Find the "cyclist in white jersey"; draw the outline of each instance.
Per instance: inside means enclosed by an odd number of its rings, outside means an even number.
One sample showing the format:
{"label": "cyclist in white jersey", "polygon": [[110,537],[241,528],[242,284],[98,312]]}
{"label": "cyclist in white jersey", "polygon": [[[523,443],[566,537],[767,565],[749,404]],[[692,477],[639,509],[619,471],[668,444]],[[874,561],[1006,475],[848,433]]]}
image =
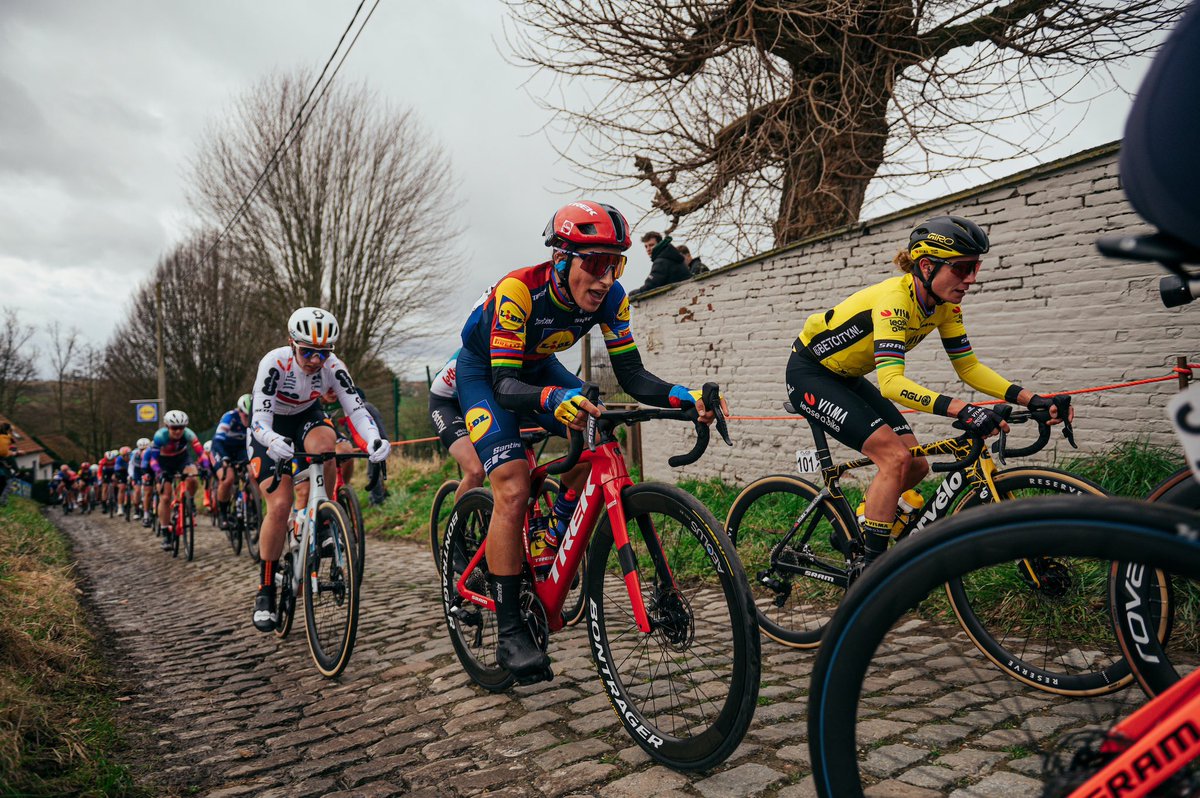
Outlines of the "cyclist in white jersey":
{"label": "cyclist in white jersey", "polygon": [[[340,328],[332,314],[319,308],[301,307],[288,320],[289,344],[271,351],[262,358],[254,386],[250,444],[250,472],[262,487],[268,508],[260,529],[261,577],[253,614],[254,627],[265,633],[274,630],[277,620],[274,581],[276,562],[283,552],[287,523],[293,503],[293,457],[299,453],[324,454],[335,450],[336,434],[320,403],[321,395],[332,387],[343,409],[367,443],[371,462],[384,462],[390,451],[390,443],[382,437],[343,363],[332,353]],[[335,462],[324,463],[326,485],[335,485]],[[271,494],[265,492],[277,479],[281,486]]]}

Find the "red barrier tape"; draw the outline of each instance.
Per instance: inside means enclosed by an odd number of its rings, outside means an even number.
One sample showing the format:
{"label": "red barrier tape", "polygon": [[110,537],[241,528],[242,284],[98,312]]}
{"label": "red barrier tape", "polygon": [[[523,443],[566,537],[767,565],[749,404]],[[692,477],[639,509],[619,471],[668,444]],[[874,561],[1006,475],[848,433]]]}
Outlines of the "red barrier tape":
{"label": "red barrier tape", "polygon": [[[1186,367],[1173,367],[1170,375],[1074,390],[1045,394],[1046,396],[1087,394],[1173,380],[1177,380],[1180,375],[1185,375],[1190,379],[1193,375],[1193,369],[1200,369],[1200,363],[1188,363]],[[728,420],[741,421],[802,420],[804,416],[794,415],[770,416],[753,416],[729,415]],[[392,442],[392,446],[398,446],[437,441],[437,436]],[[1003,400],[989,400],[972,403],[982,405],[1002,404]],[[902,409],[900,413],[911,414],[922,412],[913,409]],[[524,432],[540,431],[539,427],[520,430]]]}

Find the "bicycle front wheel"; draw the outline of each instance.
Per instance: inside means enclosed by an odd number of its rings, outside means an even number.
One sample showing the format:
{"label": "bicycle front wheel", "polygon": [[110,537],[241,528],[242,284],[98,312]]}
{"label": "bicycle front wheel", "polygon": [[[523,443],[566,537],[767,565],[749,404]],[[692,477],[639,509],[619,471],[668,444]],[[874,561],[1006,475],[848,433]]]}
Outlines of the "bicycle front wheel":
{"label": "bicycle front wheel", "polygon": [[185,498],[184,502],[183,523],[183,535],[187,561],[191,562],[194,558],[195,536],[195,511],[194,504],[190,496]]}
{"label": "bicycle front wheel", "polygon": [[477,488],[469,491],[457,502],[447,524],[442,553],[441,583],[444,612],[452,645],[463,668],[475,683],[492,692],[503,692],[516,681],[509,671],[498,664],[496,657],[498,630],[495,612],[463,599],[456,587],[466,572],[466,587],[483,595],[488,593],[486,557],[467,574],[467,568],[486,539],[493,506],[492,496],[486,489]]}
{"label": "bicycle front wheel", "polygon": [[261,492],[256,482],[248,480],[244,489],[245,493],[245,504],[244,525],[242,530],[247,552],[255,563],[261,562],[261,557],[259,544],[260,526],[263,515]]}
{"label": "bicycle front wheel", "polygon": [[[810,648],[819,645],[822,632],[846,591],[835,579],[845,579],[847,547],[853,535],[829,499],[818,499],[819,488],[804,479],[788,475],[773,475],[757,480],[746,487],[731,506],[725,526],[749,577],[759,628],[769,637],[789,647]],[[787,546],[778,545],[792,532]]]}
{"label": "bicycle front wheel", "polygon": [[[613,532],[606,518],[598,528],[590,551],[587,589],[588,629],[593,657],[610,701],[631,737],[654,759],[679,770],[702,770],[723,762],[740,743],[755,711],[760,678],[761,656],[752,600],[741,562],[719,524],[698,500],[674,486],[645,483],[624,490],[622,503],[627,518],[631,550],[618,552],[613,545]],[[631,565],[640,582],[640,595],[650,619],[651,633],[642,633],[632,615],[625,573]]]}
{"label": "bicycle front wheel", "polygon": [[359,594],[354,562],[354,550],[350,532],[350,522],[340,504],[327,500],[318,505],[315,526],[315,555],[312,547],[304,554],[303,591],[307,637],[311,654],[321,674],[331,678],[340,675],[348,663],[355,642],[359,610]]}
{"label": "bicycle front wheel", "polygon": [[338,493],[337,499],[345,511],[349,522],[349,530],[354,550],[354,563],[357,582],[361,587],[365,562],[365,530],[361,506],[355,489],[349,485],[344,485]]}
{"label": "bicycle front wheel", "polygon": [[[877,785],[878,794],[888,794],[887,780],[923,784],[942,790],[972,787],[971,794],[998,794],[1015,789],[1009,769],[1054,783],[1089,776],[1102,760],[1076,756],[1096,734],[1138,704],[1138,694],[1092,701],[1013,695],[997,688],[989,668],[974,667],[944,628],[904,615],[913,607],[937,599],[941,584],[1026,558],[1069,559],[1104,563],[1132,555],[1147,568],[1165,568],[1193,578],[1200,576],[1200,545],[1177,532],[1190,529],[1194,521],[1175,510],[1127,500],[1059,497],[1034,499],[973,509],[931,527],[881,557],[848,594],[831,623],[815,663],[809,697],[808,737],[817,793],[826,798],[858,798],[866,786]],[[931,746],[925,730],[910,721],[924,717],[940,718],[955,710],[967,714],[963,723],[936,727],[950,736]],[[964,775],[959,752],[945,750],[947,738],[955,749],[988,751],[987,765]],[[1038,755],[1045,753],[1048,769],[1044,771]]]}
{"label": "bicycle front wheel", "polygon": [[[1110,563],[1090,559],[1028,557],[980,570],[947,582],[946,591],[952,611],[974,643],[1005,675],[1049,693],[1078,696],[1100,695],[1120,690],[1132,683],[1132,675],[1112,631],[1107,597]],[[1044,496],[1107,495],[1101,487],[1085,479],[1051,468],[1021,467],[997,472],[992,476],[1001,502]],[[981,503],[976,495],[970,495],[959,507]]]}
{"label": "bicycle front wheel", "polygon": [[435,567],[440,576],[442,547],[444,538],[443,533],[454,506],[453,497],[460,484],[459,480],[450,479],[443,482],[438,489],[432,502],[430,520],[430,545]]}

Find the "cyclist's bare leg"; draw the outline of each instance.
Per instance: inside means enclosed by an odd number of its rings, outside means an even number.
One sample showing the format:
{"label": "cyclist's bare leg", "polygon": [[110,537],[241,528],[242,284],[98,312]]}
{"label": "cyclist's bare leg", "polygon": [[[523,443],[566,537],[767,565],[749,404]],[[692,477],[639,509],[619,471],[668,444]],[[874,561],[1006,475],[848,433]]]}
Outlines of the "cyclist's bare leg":
{"label": "cyclist's bare leg", "polygon": [[217,499],[223,505],[231,500],[233,491],[234,475],[234,470],[232,466],[223,464],[218,471],[218,476]]}
{"label": "cyclist's bare leg", "polygon": [[161,526],[169,528],[170,524],[170,507],[172,499],[172,484],[170,480],[164,480],[160,482],[159,491],[159,500],[158,513]]}
{"label": "cyclist's bare leg", "polygon": [[487,555],[489,570],[493,575],[514,576],[520,574],[523,555],[521,544],[521,535],[530,489],[530,474],[528,464],[523,460],[515,460],[496,467],[489,475],[494,499],[494,505],[487,535]]}
{"label": "cyclist's bare leg", "polygon": [[485,476],[482,463],[468,437],[464,436],[456,440],[449,448],[449,452],[459,465],[462,472],[462,477],[459,486],[455,492],[455,503],[469,490],[482,486]]}
{"label": "cyclist's bare leg", "polygon": [[198,468],[194,465],[187,465],[183,472],[186,478],[185,481],[189,493],[194,497],[198,489],[198,478],[197,480]]}
{"label": "cyclist's bare leg", "polygon": [[900,494],[905,490],[914,487],[929,471],[928,461],[923,457],[913,457],[909,449],[919,443],[912,433],[898,435],[890,427],[880,426],[864,443],[863,452],[878,468],[878,473],[868,488],[866,496],[865,518],[890,525],[894,519]]}
{"label": "cyclist's bare leg", "polygon": [[[272,477],[262,481],[261,492],[267,504],[266,512],[261,525],[260,548],[262,559],[274,562],[279,559],[283,551],[288,520],[292,507],[293,481],[290,475],[279,477]],[[267,492],[277,478],[281,480],[280,487],[273,492]]]}

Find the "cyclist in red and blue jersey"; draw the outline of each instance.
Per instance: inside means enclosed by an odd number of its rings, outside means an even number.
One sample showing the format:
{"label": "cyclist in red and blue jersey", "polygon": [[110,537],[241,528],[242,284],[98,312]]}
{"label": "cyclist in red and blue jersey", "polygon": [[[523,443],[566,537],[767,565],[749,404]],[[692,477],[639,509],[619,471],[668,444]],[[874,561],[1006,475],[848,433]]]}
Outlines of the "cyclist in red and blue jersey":
{"label": "cyclist in red and blue jersey", "polygon": [[135,470],[139,486],[138,496],[141,501],[142,509],[142,525],[148,528],[152,525],[153,509],[153,473],[150,467],[150,448],[152,441],[148,438],[141,438],[138,443],[138,452],[134,454],[137,465]]}
{"label": "cyclist in red and blue jersey", "polygon": [[[170,507],[173,497],[170,490],[172,478],[178,473],[185,477],[188,491],[194,497],[198,489],[196,464],[204,454],[202,446],[194,432],[188,426],[189,419],[184,411],[172,410],[164,415],[165,426],[155,433],[148,451],[149,466],[159,484],[159,500],[158,515],[161,526],[165,529],[170,527]],[[172,546],[168,535],[163,535],[162,547],[165,551]]]}
{"label": "cyclist in red and blue jersey", "polygon": [[217,474],[218,481],[217,494],[221,529],[227,529],[229,521],[229,511],[233,492],[234,470],[231,466],[241,463],[248,463],[247,434],[252,406],[252,394],[246,393],[239,398],[236,408],[225,413],[219,421],[211,445],[211,451],[215,463],[218,467]]}
{"label": "cyclist in red and blue jersey", "polygon": [[[545,246],[552,248],[552,260],[508,273],[475,307],[464,327],[456,371],[458,395],[469,437],[490,479],[495,500],[487,541],[490,588],[495,599],[499,637],[497,661],[524,684],[552,678],[549,662],[522,619],[519,600],[523,521],[530,492],[530,475],[519,434],[521,417],[531,417],[554,434],[565,435],[568,427],[583,430],[587,414],[598,416],[599,410],[581,394],[581,381],[560,364],[554,354],[569,348],[594,326],[600,325],[617,379],[628,394],[647,404],[664,407],[694,404],[707,424],[715,417],[697,398],[699,393],[659,379],[644,368],[631,331],[629,300],[619,282],[631,241],[627,221],[614,207],[591,201],[576,201],[556,211],[543,234]],[[567,519],[571,492],[582,484],[588,465],[564,475],[564,491],[553,515]]]}

